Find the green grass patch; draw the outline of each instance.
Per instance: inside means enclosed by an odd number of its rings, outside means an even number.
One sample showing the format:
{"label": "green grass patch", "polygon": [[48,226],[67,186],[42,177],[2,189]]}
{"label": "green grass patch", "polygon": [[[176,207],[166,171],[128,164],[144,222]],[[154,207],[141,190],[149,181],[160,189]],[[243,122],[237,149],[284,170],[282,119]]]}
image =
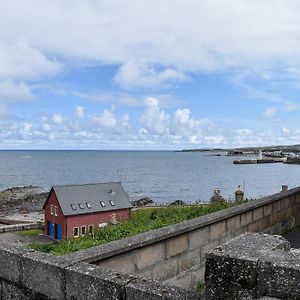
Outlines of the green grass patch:
{"label": "green grass patch", "polygon": [[54,254],[55,255],[62,255],[68,253],[73,252],[112,241],[142,233],[147,231],[156,229],[175,224],[182,221],[191,219],[214,212],[228,208],[237,204],[229,203],[219,203],[215,204],[212,204],[177,207],[156,208],[140,209],[132,212],[132,218],[128,221],[115,225],[109,225],[106,227],[100,229],[95,233],[94,237],[90,236],[65,240],[59,243],[43,245],[37,243],[33,243],[29,245],[33,249]]}
{"label": "green grass patch", "polygon": [[40,229],[31,229],[29,230],[24,230],[15,232],[19,235],[24,236],[34,236],[38,235],[43,234],[43,231]]}
{"label": "green grass patch", "polygon": [[205,282],[203,281],[199,281],[196,286],[195,290],[199,292],[206,290],[205,289]]}

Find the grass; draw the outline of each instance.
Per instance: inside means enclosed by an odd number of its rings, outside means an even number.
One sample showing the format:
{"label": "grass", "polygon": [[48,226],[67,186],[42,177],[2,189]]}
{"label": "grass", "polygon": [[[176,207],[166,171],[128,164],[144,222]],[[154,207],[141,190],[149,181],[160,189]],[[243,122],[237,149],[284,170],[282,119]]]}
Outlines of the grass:
{"label": "grass", "polygon": [[194,206],[157,208],[141,209],[132,212],[132,216],[130,220],[116,225],[109,225],[106,227],[100,229],[95,233],[94,237],[90,236],[65,240],[59,243],[45,244],[33,243],[29,245],[33,249],[54,254],[55,255],[61,255],[99,245],[123,238],[128,237],[151,230],[156,229],[175,224],[182,221],[191,219],[227,208],[236,204],[231,203],[219,203],[215,204],[211,204]]}
{"label": "grass", "polygon": [[205,282],[203,281],[199,281],[196,286],[195,290],[199,292],[206,290],[205,289]]}
{"label": "grass", "polygon": [[43,231],[40,229],[29,229],[31,230],[27,230],[17,231],[17,234],[23,236],[34,236],[38,235],[43,234]]}

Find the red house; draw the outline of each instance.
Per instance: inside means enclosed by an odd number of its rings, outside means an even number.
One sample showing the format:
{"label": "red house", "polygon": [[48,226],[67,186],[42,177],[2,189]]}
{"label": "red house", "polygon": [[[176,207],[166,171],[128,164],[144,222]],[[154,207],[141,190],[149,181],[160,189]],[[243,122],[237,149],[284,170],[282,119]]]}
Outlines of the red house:
{"label": "red house", "polygon": [[43,207],[44,211],[45,226],[44,227],[45,234],[57,240],[74,237],[84,236],[88,234],[93,234],[95,231],[111,222],[114,223],[120,221],[129,219],[132,207],[128,196],[120,182],[111,182],[109,183],[104,183],[77,185],[54,186],[52,187]]}

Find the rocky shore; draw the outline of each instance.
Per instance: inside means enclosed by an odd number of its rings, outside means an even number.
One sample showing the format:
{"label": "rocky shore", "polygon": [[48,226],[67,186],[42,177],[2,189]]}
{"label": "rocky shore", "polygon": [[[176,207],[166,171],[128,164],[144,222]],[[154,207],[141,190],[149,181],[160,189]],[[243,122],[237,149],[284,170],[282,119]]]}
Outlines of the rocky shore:
{"label": "rocky shore", "polygon": [[26,186],[22,187],[14,187],[10,188],[0,191],[0,218],[7,217],[13,215],[25,215],[31,213],[37,213],[42,212],[42,207],[47,197],[48,193],[43,188],[35,186]]}

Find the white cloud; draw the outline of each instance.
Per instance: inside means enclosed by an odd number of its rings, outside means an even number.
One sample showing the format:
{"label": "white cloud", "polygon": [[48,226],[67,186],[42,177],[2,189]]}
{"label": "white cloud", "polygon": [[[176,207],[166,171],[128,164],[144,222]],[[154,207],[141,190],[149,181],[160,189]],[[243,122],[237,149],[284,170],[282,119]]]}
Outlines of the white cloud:
{"label": "white cloud", "polygon": [[0,102],[18,101],[31,100],[34,98],[33,93],[32,95],[31,89],[27,84],[23,82],[17,83],[13,81],[9,80],[10,81],[6,80],[7,81],[0,81]]}
{"label": "white cloud", "polygon": [[75,111],[75,116],[81,118],[83,118],[85,115],[85,111],[83,107],[81,106],[76,106]]}
{"label": "white cloud", "polygon": [[117,120],[114,114],[110,111],[105,109],[103,112],[97,115],[93,115],[91,118],[93,122],[94,123],[102,127],[109,128],[114,128],[117,124]]}
{"label": "white cloud", "polygon": [[298,69],[300,49],[298,38],[300,31],[300,2],[292,0],[281,1],[277,0],[254,1],[242,0],[207,0],[201,1],[193,0],[181,1],[167,0],[162,3],[158,0],[148,1],[143,0],[113,1],[95,1],[91,0],[71,2],[54,0],[43,3],[37,0],[20,1],[16,0],[8,0],[1,3],[0,17],[1,21],[0,36],[0,77],[24,80],[55,74],[60,71],[61,65],[56,60],[48,57],[63,57],[67,62],[94,65],[117,65],[121,66],[116,77],[117,82],[127,87],[163,85],[170,81],[183,81],[190,72],[206,72],[243,69],[257,72],[275,66],[280,66],[284,72],[292,73],[291,68]]}
{"label": "white cloud", "polygon": [[155,98],[147,98],[145,101],[146,106],[146,110],[145,111],[140,118],[140,121],[147,131],[156,134],[160,135],[169,133],[169,115],[167,114],[159,108],[159,100]]}
{"label": "white cloud", "polygon": [[[5,80],[9,79],[14,80],[26,80],[35,79],[39,78],[43,76],[54,75],[61,71],[61,64],[58,62],[53,60],[49,60],[42,52],[29,46],[29,44],[23,41],[17,41],[10,46],[6,44],[0,43],[0,78]],[[9,26],[5,29],[8,30]],[[1,30],[0,35],[1,37]],[[3,37],[3,31],[2,34]]]}
{"label": "white cloud", "polygon": [[122,87],[129,88],[143,87],[145,88],[161,86],[165,85],[167,83],[187,80],[187,76],[183,73],[173,68],[166,68],[161,71],[157,71],[154,67],[150,67],[145,65],[131,62],[129,62],[122,65],[119,70],[115,77],[116,82],[119,83]]}
{"label": "white cloud", "polygon": [[63,122],[64,118],[62,115],[63,114],[57,113],[56,113],[51,117],[53,118],[51,118],[53,122],[57,124],[61,124]]}

